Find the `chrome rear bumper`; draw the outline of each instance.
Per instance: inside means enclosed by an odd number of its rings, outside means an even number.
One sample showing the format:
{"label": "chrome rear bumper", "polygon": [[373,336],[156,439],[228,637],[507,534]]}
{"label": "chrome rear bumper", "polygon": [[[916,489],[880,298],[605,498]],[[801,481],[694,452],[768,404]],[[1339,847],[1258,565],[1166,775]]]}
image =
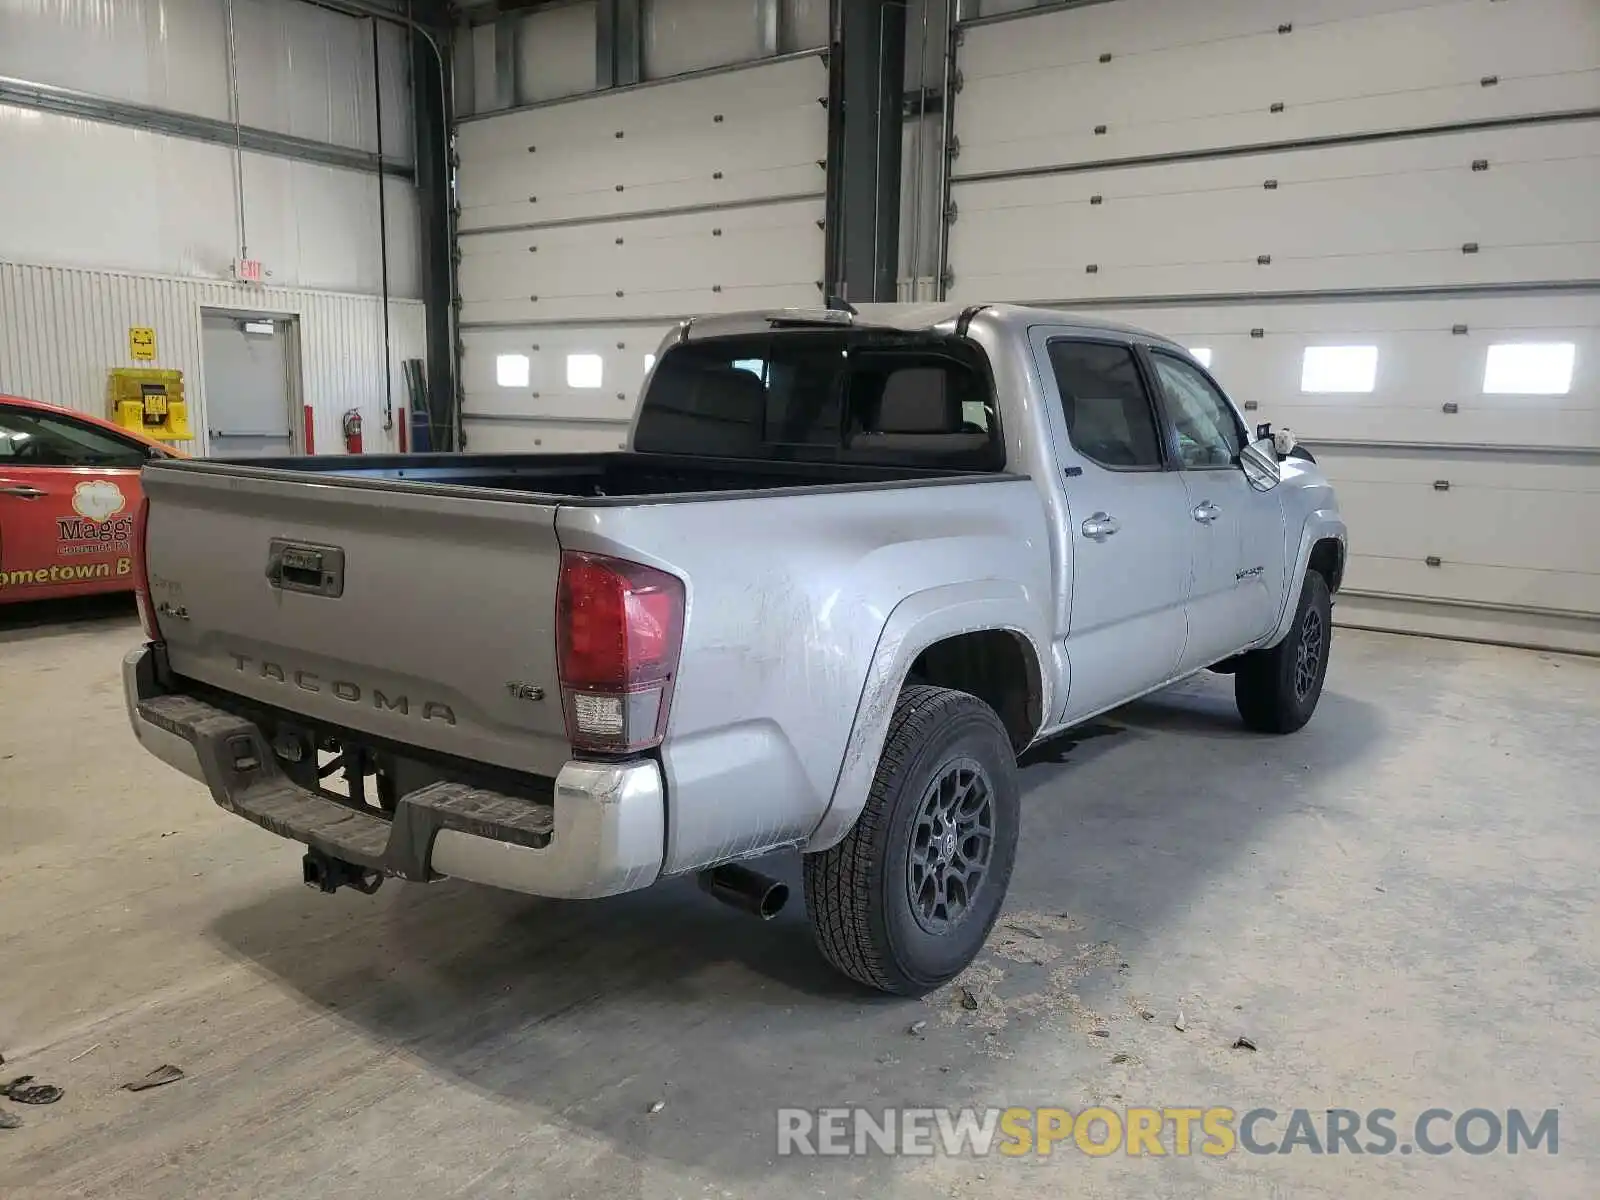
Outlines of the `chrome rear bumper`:
{"label": "chrome rear bumper", "polygon": [[192,696],[168,693],[159,686],[153,648],[144,645],[125,656],[123,669],[125,700],[134,734],[151,755],[208,786],[217,805],[269,830],[333,856],[390,875],[420,881],[447,876],[534,895],[569,898],[599,897],[644,888],[660,876],[665,838],[665,793],[660,767],[653,759],[618,764],[569,761],[555,778],[552,802],[542,803],[465,784],[436,782],[401,797],[393,817],[356,809],[287,779],[262,731],[250,721]]}

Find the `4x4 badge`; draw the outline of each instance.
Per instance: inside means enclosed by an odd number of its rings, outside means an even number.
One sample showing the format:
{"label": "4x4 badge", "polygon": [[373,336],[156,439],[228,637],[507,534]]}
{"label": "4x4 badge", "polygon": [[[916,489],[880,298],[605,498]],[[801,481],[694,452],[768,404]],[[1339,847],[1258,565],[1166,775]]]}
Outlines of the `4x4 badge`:
{"label": "4x4 badge", "polygon": [[523,682],[514,680],[506,682],[506,687],[510,695],[516,699],[530,702],[543,700],[545,693],[543,687]]}

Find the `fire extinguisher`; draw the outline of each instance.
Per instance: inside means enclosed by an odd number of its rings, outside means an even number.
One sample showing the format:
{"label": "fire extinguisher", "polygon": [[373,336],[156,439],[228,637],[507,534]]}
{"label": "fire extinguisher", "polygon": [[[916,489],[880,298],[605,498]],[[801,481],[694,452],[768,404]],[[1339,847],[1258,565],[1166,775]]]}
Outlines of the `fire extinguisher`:
{"label": "fire extinguisher", "polygon": [[342,416],[342,432],[347,452],[351,454],[361,454],[363,450],[362,429],[362,419],[358,409],[349,409]]}

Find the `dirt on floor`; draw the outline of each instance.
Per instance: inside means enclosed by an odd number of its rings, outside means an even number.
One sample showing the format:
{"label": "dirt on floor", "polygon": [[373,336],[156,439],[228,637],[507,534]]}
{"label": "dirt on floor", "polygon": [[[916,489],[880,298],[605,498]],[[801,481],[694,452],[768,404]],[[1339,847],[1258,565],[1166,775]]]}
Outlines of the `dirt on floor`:
{"label": "dirt on floor", "polygon": [[[0,1130],[0,1196],[310,1196],[749,1197],[1592,1197],[1600,1193],[1600,1047],[1595,764],[1600,763],[1600,661],[1340,630],[1323,707],[1301,735],[1271,740],[1239,728],[1227,679],[1206,675],[1029,754],[1022,847],[1007,911],[981,958],[959,981],[920,1002],[868,995],[830,973],[810,943],[793,858],[770,865],[797,889],[789,910],[767,925],[707,901],[688,880],[597,903],[554,903],[448,882],[322,897],[300,884],[298,849],[215,808],[205,791],[138,750],[123,715],[117,662],[139,633],[126,607],[0,613],[0,1085],[24,1073],[66,1090],[49,1106],[0,1101],[22,1126]],[[869,1130],[857,1155],[778,1153],[853,1145],[850,1121],[815,1109],[912,1110],[910,1146],[958,1109],[1044,1108],[1007,1117],[989,1154],[883,1153]],[[136,1093],[122,1086],[168,1063],[183,1079]],[[1542,1140],[1509,1152],[1517,1121]],[[1126,1126],[1160,1122],[1153,1142]]]}

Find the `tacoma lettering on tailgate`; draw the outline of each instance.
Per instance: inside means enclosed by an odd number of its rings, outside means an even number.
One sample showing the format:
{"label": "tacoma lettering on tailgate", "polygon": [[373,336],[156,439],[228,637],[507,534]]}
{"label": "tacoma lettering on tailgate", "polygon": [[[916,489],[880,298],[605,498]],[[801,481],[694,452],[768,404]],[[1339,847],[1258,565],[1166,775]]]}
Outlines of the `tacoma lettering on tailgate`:
{"label": "tacoma lettering on tailgate", "polygon": [[369,702],[376,709],[411,716],[415,707],[420,720],[436,720],[452,725],[457,723],[453,709],[443,702],[424,700],[416,704],[406,694],[389,694],[376,687],[367,688],[356,682],[343,679],[325,679],[317,673],[231,652],[230,656],[238,671],[308,692],[327,693],[344,702],[354,704]]}

